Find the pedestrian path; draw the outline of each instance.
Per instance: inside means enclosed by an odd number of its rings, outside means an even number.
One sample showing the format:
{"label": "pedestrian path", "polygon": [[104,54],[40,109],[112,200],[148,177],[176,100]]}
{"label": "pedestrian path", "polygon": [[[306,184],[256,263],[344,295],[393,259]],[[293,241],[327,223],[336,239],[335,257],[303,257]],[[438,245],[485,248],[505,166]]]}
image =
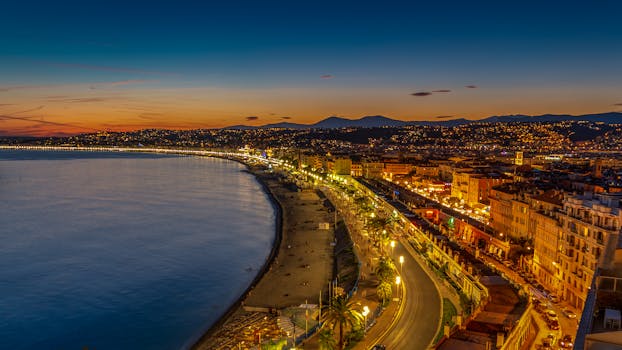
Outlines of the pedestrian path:
{"label": "pedestrian path", "polygon": [[300,327],[296,327],[290,318],[286,316],[278,316],[277,321],[279,328],[285,332],[290,336],[294,336],[294,334],[296,338],[302,335],[303,335],[304,331],[305,330]]}

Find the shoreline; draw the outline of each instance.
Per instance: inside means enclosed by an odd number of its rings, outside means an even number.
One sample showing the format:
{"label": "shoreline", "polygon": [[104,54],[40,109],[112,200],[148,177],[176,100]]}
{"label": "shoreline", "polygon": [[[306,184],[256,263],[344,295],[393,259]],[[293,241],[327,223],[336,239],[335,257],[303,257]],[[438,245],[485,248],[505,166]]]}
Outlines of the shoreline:
{"label": "shoreline", "polygon": [[[181,349],[201,350],[230,349],[216,344],[224,339],[231,339],[241,333],[242,329],[232,331],[231,326],[237,323],[240,317],[256,316],[257,312],[267,312],[260,317],[266,322],[274,322],[267,327],[277,327],[281,339],[290,333],[285,331],[276,321],[282,310],[316,300],[332,277],[333,263],[332,258],[334,233],[332,228],[327,229],[318,228],[318,223],[327,223],[333,221],[333,215],[328,212],[315,191],[295,191],[283,184],[280,176],[263,172],[268,168],[263,158],[233,153],[178,150],[113,149],[101,148],[97,150],[85,149],[59,148],[47,149],[36,146],[37,151],[87,151],[130,152],[174,154],[217,158],[237,162],[245,166],[240,171],[252,174],[261,186],[275,210],[275,237],[270,253],[247,288],[213,323],[184,342]],[[294,326],[294,335],[299,336],[302,328]],[[254,164],[253,160],[259,161],[258,165]],[[245,328],[252,329],[247,323]],[[278,294],[285,291],[289,294]]]}
{"label": "shoreline", "polygon": [[186,349],[194,350],[198,349],[208,340],[213,336],[217,329],[225,325],[235,313],[241,309],[243,305],[243,301],[247,298],[249,294],[264,277],[271,267],[279,253],[283,236],[283,209],[281,204],[270,189],[266,182],[258,172],[252,169],[250,165],[238,159],[226,158],[217,157],[223,159],[238,162],[246,167],[246,172],[252,175],[261,186],[264,192],[268,197],[275,211],[276,216],[275,229],[275,237],[271,251],[267,258],[255,277],[246,289],[234,303],[228,307],[226,311],[206,330],[202,334],[199,338],[193,341],[191,346]]}

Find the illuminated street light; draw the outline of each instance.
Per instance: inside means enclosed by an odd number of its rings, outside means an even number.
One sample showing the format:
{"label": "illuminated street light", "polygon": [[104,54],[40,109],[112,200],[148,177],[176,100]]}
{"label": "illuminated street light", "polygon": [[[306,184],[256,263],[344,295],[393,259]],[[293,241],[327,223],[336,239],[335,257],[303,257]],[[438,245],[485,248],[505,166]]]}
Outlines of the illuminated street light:
{"label": "illuminated street light", "polygon": [[391,251],[391,255],[393,255],[395,245],[395,241],[391,240],[393,241],[390,241]]}
{"label": "illuminated street light", "polygon": [[396,276],[396,278],[395,282],[397,287],[396,286],[397,290],[398,298],[400,297],[400,290],[401,278],[400,276]]}
{"label": "illuminated street light", "polygon": [[401,275],[403,270],[404,256],[400,256],[399,258],[400,268],[400,275]]}
{"label": "illuminated street light", "polygon": [[370,311],[368,306],[364,306],[363,309],[362,315],[364,316],[364,332],[366,332],[367,326],[367,315],[368,315]]}

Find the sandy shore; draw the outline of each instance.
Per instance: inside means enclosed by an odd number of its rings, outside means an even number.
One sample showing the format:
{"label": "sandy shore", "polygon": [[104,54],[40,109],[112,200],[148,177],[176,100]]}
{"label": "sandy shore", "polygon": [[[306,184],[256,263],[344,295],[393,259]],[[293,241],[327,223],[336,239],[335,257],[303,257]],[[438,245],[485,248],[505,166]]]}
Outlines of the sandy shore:
{"label": "sandy shore", "polygon": [[[277,236],[275,248],[268,261],[244,296],[194,345],[191,349],[250,349],[257,347],[259,340],[284,338],[288,335],[283,325],[283,318],[279,319],[277,314],[285,308],[306,303],[317,304],[322,289],[326,290],[328,281],[332,278],[333,264],[333,245],[334,233],[332,227],[334,217],[322,203],[315,191],[307,190],[299,192],[293,191],[282,183],[277,176],[251,169],[275,202],[280,219],[277,223]],[[319,229],[320,223],[329,223],[329,229]],[[294,328],[289,332],[299,334],[303,330]]]}

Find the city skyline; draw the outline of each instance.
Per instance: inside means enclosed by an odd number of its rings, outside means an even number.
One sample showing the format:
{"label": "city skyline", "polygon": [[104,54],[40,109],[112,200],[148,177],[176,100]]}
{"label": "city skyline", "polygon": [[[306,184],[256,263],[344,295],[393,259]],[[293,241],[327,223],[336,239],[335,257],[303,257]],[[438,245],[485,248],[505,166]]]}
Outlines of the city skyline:
{"label": "city skyline", "polygon": [[606,1],[590,4],[576,2],[500,4],[494,2],[429,4],[396,2],[379,5],[373,2],[296,4],[273,2],[265,4],[239,2],[234,4],[144,2],[85,4],[68,2],[49,4],[11,3],[0,17],[0,34],[4,52],[0,59],[0,135],[59,135],[108,130],[118,131],[148,128],[186,129],[223,127],[237,124],[258,125],[282,122],[313,123],[332,115],[353,119],[368,115],[381,115],[402,120],[480,119],[493,115],[522,114],[587,114],[622,110],[622,66],[622,28],[616,25],[616,16],[622,5]]}

